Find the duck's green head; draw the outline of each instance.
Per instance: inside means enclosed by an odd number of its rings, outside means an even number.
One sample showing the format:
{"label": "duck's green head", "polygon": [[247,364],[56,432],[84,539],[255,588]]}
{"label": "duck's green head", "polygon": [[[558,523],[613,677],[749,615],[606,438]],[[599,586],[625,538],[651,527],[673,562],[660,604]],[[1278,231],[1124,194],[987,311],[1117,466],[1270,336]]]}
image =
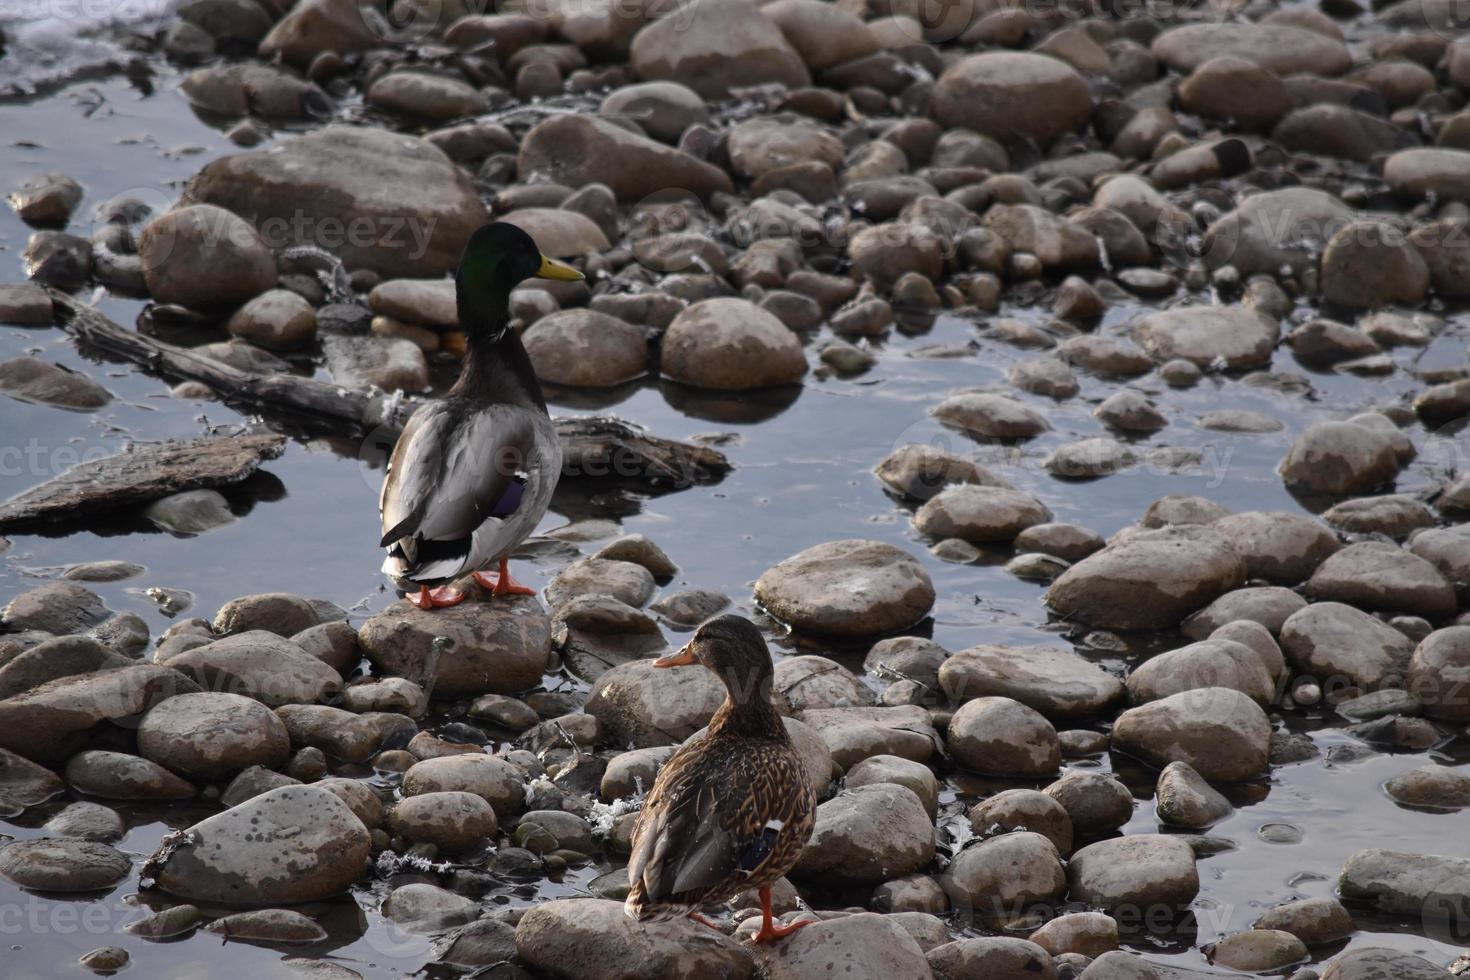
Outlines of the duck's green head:
{"label": "duck's green head", "polygon": [[530,235],[516,225],[496,221],[482,226],[473,233],[463,252],[456,275],[457,306],[461,323],[470,337],[500,336],[509,324],[509,294],[521,281],[535,277],[565,281],[581,280],[584,275],[569,265],[543,255]]}

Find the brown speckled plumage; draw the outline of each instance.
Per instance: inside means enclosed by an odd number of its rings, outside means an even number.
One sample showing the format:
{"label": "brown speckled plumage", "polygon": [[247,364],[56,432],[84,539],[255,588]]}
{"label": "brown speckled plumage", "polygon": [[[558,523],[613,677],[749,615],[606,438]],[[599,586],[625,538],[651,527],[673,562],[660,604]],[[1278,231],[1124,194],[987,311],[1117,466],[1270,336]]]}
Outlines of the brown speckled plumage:
{"label": "brown speckled plumage", "polygon": [[763,639],[752,623],[728,615],[703,626],[687,649],[726,682],[728,696],[702,736],[679,749],[660,773],[642,809],[634,834],[629,867],[631,890],[625,905],[630,915],[640,919],[674,918],[726,901],[745,890],[771,885],[794,866],[813,829],[815,799],[780,717],[770,705],[771,661]]}

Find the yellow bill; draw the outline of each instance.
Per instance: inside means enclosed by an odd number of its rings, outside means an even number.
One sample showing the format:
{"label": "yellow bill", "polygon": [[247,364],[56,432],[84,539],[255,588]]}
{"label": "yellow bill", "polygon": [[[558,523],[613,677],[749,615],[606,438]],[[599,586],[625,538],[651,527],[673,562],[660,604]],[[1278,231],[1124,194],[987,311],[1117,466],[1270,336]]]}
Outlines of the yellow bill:
{"label": "yellow bill", "polygon": [[566,263],[543,255],[541,257],[541,264],[536,276],[540,278],[561,281],[578,281],[584,279],[583,273]]}
{"label": "yellow bill", "polygon": [[674,652],[666,655],[654,661],[653,666],[659,668],[663,668],[693,664],[696,660],[690,645],[686,644],[685,646]]}

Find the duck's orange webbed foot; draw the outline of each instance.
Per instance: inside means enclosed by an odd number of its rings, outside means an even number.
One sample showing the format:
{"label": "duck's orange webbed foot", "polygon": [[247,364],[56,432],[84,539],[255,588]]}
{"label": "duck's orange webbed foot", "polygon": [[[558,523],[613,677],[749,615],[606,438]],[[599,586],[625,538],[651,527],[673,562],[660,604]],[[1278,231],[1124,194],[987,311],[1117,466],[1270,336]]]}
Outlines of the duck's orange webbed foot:
{"label": "duck's orange webbed foot", "polygon": [[465,594],[447,586],[443,586],[435,588],[421,587],[418,593],[408,593],[405,597],[411,604],[420,609],[426,610],[454,606],[464,601]]}
{"label": "duck's orange webbed foot", "polygon": [[690,912],[688,918],[720,933],[724,935],[724,930],[717,924],[698,912]]}
{"label": "duck's orange webbed foot", "polygon": [[491,592],[492,596],[515,595],[536,596],[538,591],[518,583],[512,578],[508,566],[508,559],[502,558],[499,563],[499,571],[498,576],[493,576],[489,573],[477,571],[472,574],[475,580],[482,586]]}
{"label": "duck's orange webbed foot", "polygon": [[816,920],[810,919],[803,919],[788,925],[777,925],[772,922],[765,923],[762,927],[753,937],[754,943],[767,943],[789,935],[807,926],[814,924]]}

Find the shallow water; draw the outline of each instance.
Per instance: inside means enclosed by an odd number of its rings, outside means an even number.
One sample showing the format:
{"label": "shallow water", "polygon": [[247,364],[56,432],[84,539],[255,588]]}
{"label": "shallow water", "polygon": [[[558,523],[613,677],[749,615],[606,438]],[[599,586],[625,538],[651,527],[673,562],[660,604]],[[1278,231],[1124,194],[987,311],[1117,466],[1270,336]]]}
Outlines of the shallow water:
{"label": "shallow water", "polygon": [[[869,471],[898,444],[934,440],[966,450],[971,441],[934,423],[926,413],[943,393],[974,387],[1010,390],[1003,377],[1011,364],[1036,354],[978,338],[974,323],[944,315],[924,331],[888,338],[872,371],[848,381],[811,376],[801,388],[731,401],[650,380],[603,395],[548,393],[555,413],[612,412],[673,439],[727,433],[720,446],[737,468],[720,483],[652,498],[621,491],[564,487],[541,530],[589,517],[611,518],[659,543],[681,567],[667,591],[690,587],[724,591],[749,613],[752,582],[772,564],[812,544],[851,536],[887,540],[921,557],[940,595],[925,631],[951,651],[980,642],[1059,642],[1040,601],[1043,587],[1008,575],[1001,550],[966,567],[939,562]],[[359,460],[352,443],[298,436],[259,476],[226,492],[240,520],[193,539],[171,536],[129,517],[43,535],[18,535],[0,561],[0,603],[75,562],[119,558],[146,565],[148,574],[126,582],[91,584],[113,610],[138,612],[157,635],[172,622],[142,590],[159,586],[194,593],[188,616],[206,616],[235,595],[277,590],[327,597],[365,618],[394,599],[378,575],[377,470]],[[1436,752],[1391,755],[1368,751],[1338,729],[1342,722],[1294,711],[1288,727],[1310,733],[1322,756],[1272,770],[1270,782],[1232,791],[1240,810],[1210,832],[1235,848],[1202,860],[1196,927],[1130,935],[1128,944],[1178,966],[1205,967],[1200,945],[1246,927],[1263,909],[1294,897],[1332,895],[1337,873],[1352,852],[1371,846],[1470,857],[1463,817],[1411,812],[1395,806],[1379,788],[1386,778],[1430,760],[1470,761],[1465,737]],[[1170,426],[1138,444],[1198,447],[1204,465],[1177,475],[1146,466],[1093,482],[1059,482],[1039,466],[1051,448],[1104,430],[1089,412],[1118,385],[1080,374],[1082,395],[1062,403],[1022,393],[1016,396],[1046,413],[1054,430],[1018,448],[989,447],[984,463],[1046,503],[1056,516],[1108,535],[1136,520],[1150,501],[1169,493],[1202,494],[1233,510],[1311,509],[1286,491],[1273,470],[1293,438],[1313,421],[1394,403],[1418,387],[1401,372],[1382,380],[1309,372],[1282,349],[1274,367],[1310,377],[1311,395],[1283,394],[1217,376],[1179,392],[1148,376],[1136,383],[1169,416]],[[9,188],[36,171],[61,170],[81,181],[88,193],[70,230],[86,234],[96,205],[123,193],[164,205],[205,161],[235,149],[217,130],[196,117],[176,90],[177,71],[151,56],[152,79],[79,64],[96,60],[77,53],[69,81],[33,78],[39,96],[0,102],[0,185]],[[158,978],[269,974],[282,955],[328,955],[370,977],[400,977],[420,970],[428,942],[387,927],[375,910],[390,881],[380,878],[351,897],[309,909],[332,932],[329,942],[305,947],[222,946],[206,933],[178,942],[148,942],[118,931],[148,901],[133,878],[106,896],[82,899],[30,896],[0,882],[0,935],[7,978],[75,975],[74,957],[99,945],[120,944],[133,953],[135,973]],[[116,402],[91,415],[0,399],[0,499],[34,486],[78,461],[117,451],[126,444],[240,428],[254,421],[221,403],[176,400],[163,379],[80,352],[61,330],[0,327],[0,360],[29,353],[84,371],[114,392]],[[1422,923],[1362,916],[1356,945],[1393,945],[1448,963],[1470,937],[1424,938]],[[1410,493],[1434,485],[1435,470],[1462,457],[1466,440],[1456,432],[1427,433],[1409,430],[1422,453],[1398,484]],[[131,829],[121,848],[141,858],[168,829],[195,821],[207,808],[124,807]],[[1199,415],[1220,408],[1248,408],[1281,420],[1281,433],[1232,436],[1196,428]],[[603,868],[586,868],[532,889],[509,881],[493,899],[516,904],[579,891]],[[0,280],[19,280],[27,229],[8,208],[0,211]],[[1394,352],[1402,366],[1421,356],[1462,361],[1470,317],[1456,316],[1428,354],[1408,347]],[[1127,832],[1153,832],[1151,773],[1123,770],[1140,803]],[[135,299],[101,294],[97,305],[119,323],[133,324],[144,304]],[[1099,642],[1082,650],[1119,672],[1142,652]],[[42,807],[0,833],[32,837],[49,811]],[[1117,331],[1144,307],[1113,307],[1099,331]],[[946,803],[996,783],[973,780],[948,788]],[[517,575],[541,586],[555,569],[530,565]],[[1009,309],[1003,314],[1043,321],[1044,310]],[[963,349],[964,357],[923,356],[934,347]],[[1292,843],[1269,842],[1279,824]]]}

